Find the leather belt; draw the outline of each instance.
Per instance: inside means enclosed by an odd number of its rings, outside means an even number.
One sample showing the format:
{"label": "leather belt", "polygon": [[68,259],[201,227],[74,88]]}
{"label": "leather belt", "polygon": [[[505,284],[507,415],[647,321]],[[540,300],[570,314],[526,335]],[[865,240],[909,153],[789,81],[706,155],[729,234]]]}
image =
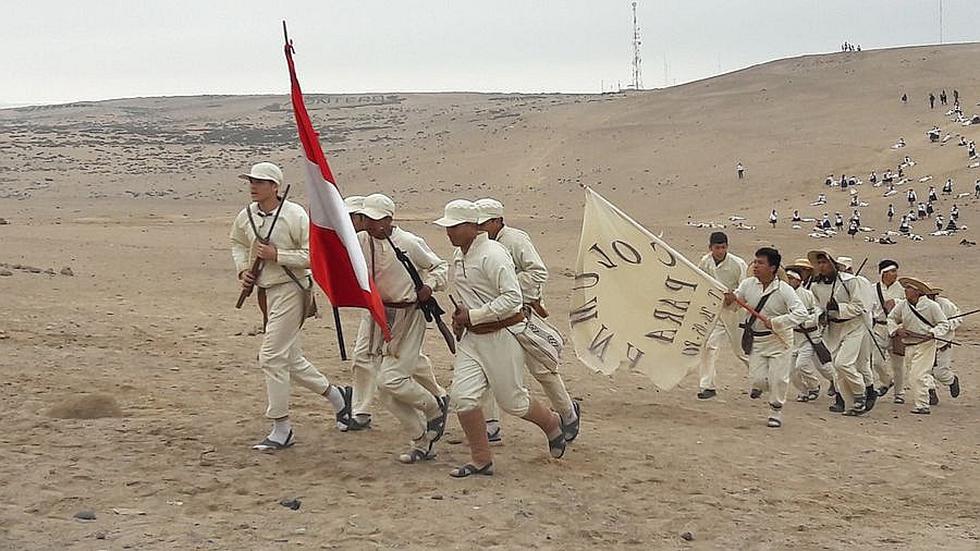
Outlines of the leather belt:
{"label": "leather belt", "polygon": [[408,301],[404,302],[400,302],[396,303],[384,302],[384,307],[388,308],[397,309],[407,309],[415,307],[418,307],[418,303],[415,301]]}
{"label": "leather belt", "polygon": [[798,328],[794,328],[794,332],[807,334],[815,332],[817,329],[816,327],[810,328],[804,328],[796,327]]}
{"label": "leather belt", "polygon": [[498,321],[475,325],[468,328],[469,331],[475,334],[487,334],[495,332],[516,324],[520,323],[525,320],[524,312],[519,312],[509,317]]}

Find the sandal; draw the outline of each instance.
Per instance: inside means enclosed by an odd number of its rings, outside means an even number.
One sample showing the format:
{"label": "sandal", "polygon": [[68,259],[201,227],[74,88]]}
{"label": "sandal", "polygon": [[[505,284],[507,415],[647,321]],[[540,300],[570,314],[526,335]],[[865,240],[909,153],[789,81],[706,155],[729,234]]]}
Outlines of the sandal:
{"label": "sandal", "polygon": [[285,441],[282,443],[274,441],[267,437],[259,443],[252,446],[252,450],[263,451],[278,451],[292,447],[295,443],[292,430],[290,430]]}
{"label": "sandal", "polygon": [[343,432],[350,430],[353,422],[352,411],[352,387],[348,386],[344,386],[339,388],[343,397],[344,405],[342,409],[336,413],[336,421],[338,429]]}
{"label": "sandal", "polygon": [[567,441],[563,432],[554,438],[549,440],[549,450],[552,457],[556,459],[563,457],[567,447]]}
{"label": "sandal", "polygon": [[797,397],[796,398],[796,402],[800,402],[803,403],[810,401],[810,399],[809,394],[805,393],[799,393]]}
{"label": "sandal", "polygon": [[900,396],[896,395],[893,400],[894,405],[895,404],[905,404],[905,400],[903,396]]}
{"label": "sandal", "polygon": [[910,413],[915,414],[922,414],[927,415],[931,413],[930,408],[928,407],[918,407],[911,410]]}
{"label": "sandal", "polygon": [[572,403],[573,410],[575,414],[575,420],[567,424],[562,419],[562,429],[566,442],[571,442],[576,439],[579,433],[580,425],[580,417],[581,415],[579,402],[573,400]]}
{"label": "sandal", "polygon": [[427,421],[426,430],[426,434],[431,443],[437,442],[444,434],[446,426],[448,413],[448,409],[444,409],[440,407],[440,413],[438,417]]}
{"label": "sandal", "polygon": [[817,389],[808,391],[807,394],[808,401],[814,401],[818,399],[820,395],[820,391],[819,386]]}
{"label": "sandal", "polygon": [[773,417],[769,417],[767,421],[767,426],[771,428],[779,428],[783,425],[780,419]]}
{"label": "sandal", "polygon": [[491,462],[481,468],[479,468],[471,464],[466,464],[451,471],[450,476],[454,478],[463,478],[475,475],[491,476],[494,474],[493,463]]}
{"label": "sandal", "polygon": [[358,420],[357,416],[352,416],[349,426],[347,427],[347,431],[357,431],[370,430],[372,427],[372,418],[368,417],[363,421]]}
{"label": "sandal", "polygon": [[501,429],[499,425],[492,431],[487,431],[487,436],[489,444],[499,444],[502,442],[502,438]]}
{"label": "sandal", "polygon": [[423,461],[433,460],[437,455],[431,451],[431,443],[429,450],[423,450],[416,448],[412,448],[409,452],[401,454],[398,457],[399,462],[406,464],[414,464]]}

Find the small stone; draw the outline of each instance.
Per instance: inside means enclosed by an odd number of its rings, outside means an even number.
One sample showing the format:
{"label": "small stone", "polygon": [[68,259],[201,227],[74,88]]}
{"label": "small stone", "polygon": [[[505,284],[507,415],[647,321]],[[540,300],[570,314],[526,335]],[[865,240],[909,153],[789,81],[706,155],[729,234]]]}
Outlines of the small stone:
{"label": "small stone", "polygon": [[88,521],[93,521],[96,519],[96,515],[94,511],[80,511],[74,514],[74,518],[79,520]]}
{"label": "small stone", "polygon": [[694,540],[694,536],[692,532],[686,531],[687,532],[683,532],[680,536],[683,540],[688,541],[692,541]]}
{"label": "small stone", "polygon": [[289,508],[294,511],[299,509],[301,505],[301,501],[298,499],[294,499],[290,500],[283,500],[278,503],[284,507]]}
{"label": "small stone", "polygon": [[6,277],[8,276],[12,276],[13,272],[9,270],[5,269],[0,269],[0,276]]}
{"label": "small stone", "polygon": [[107,537],[108,533],[105,531],[97,531],[95,534],[95,538],[101,540],[105,540]]}
{"label": "small stone", "polygon": [[7,220],[3,218],[0,218],[0,225],[7,225],[11,223]]}
{"label": "small stone", "polygon": [[72,277],[75,275],[70,267],[63,267],[60,271],[60,275]]}
{"label": "small stone", "polygon": [[431,498],[433,500],[442,500],[445,498],[441,495],[437,494],[436,495],[432,495]]}

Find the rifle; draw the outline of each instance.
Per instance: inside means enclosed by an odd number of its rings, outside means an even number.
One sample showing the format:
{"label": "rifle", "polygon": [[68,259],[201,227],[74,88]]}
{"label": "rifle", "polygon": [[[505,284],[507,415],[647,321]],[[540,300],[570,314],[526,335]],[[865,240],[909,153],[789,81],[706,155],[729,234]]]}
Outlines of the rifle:
{"label": "rifle", "polygon": [[[438,329],[450,350],[454,355],[456,352],[455,340],[452,331],[447,327],[442,318],[445,312],[438,303],[434,296],[430,296],[427,300],[419,305],[427,322],[435,322]],[[393,249],[397,259],[405,268],[413,282],[416,290],[422,288],[424,284],[418,271],[407,254],[396,246],[388,236],[386,239]]]}
{"label": "rifle", "polygon": [[[287,184],[275,213],[266,237],[259,239],[262,244],[268,244],[275,226],[279,218],[280,213],[285,203],[291,186]],[[254,288],[254,283],[244,286],[236,304],[236,309],[240,309],[246,300],[251,294]],[[249,271],[257,280],[264,266],[264,261],[260,258],[256,256]]]}
{"label": "rifle", "polygon": [[964,313],[959,314],[954,316],[948,317],[948,320],[956,319],[975,314],[979,312],[980,312],[980,309],[976,309],[971,311]]}

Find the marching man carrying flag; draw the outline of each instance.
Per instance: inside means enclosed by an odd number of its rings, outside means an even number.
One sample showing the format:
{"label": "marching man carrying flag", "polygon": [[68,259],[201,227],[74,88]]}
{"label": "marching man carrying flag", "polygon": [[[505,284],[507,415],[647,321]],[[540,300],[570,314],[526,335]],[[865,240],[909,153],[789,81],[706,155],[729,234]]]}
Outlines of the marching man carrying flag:
{"label": "marching man carrying flag", "polygon": [[768,391],[769,412],[767,426],[777,428],[782,426],[782,411],[789,385],[793,355],[789,343],[793,343],[793,329],[808,320],[808,311],[792,287],[776,276],[781,262],[781,255],[775,248],[764,247],[757,250],[752,268],[754,276],[744,279],[733,293],[726,293],[731,301],[753,305],[752,311],[743,324],[742,350],[748,357],[752,399],[757,399]]}
{"label": "marching man carrying flag", "polygon": [[[312,310],[309,250],[309,222],[306,212],[300,205],[286,200],[277,194],[283,178],[281,169],[273,163],[263,162],[253,166],[250,172],[240,176],[249,181],[251,198],[255,200],[238,214],[231,230],[232,253],[243,288],[250,289],[257,285],[259,304],[267,321],[258,360],[266,379],[268,402],[266,416],[274,421],[270,435],[252,448],[261,451],[273,451],[290,447],[294,442],[294,435],[288,414],[291,381],[295,382],[327,398],[335,410],[338,424],[350,423],[351,387],[337,388],[304,357],[300,340],[302,323]],[[250,265],[256,256],[263,261],[261,273],[252,272]]]}
{"label": "marching man carrying flag", "polygon": [[[281,168],[271,163],[259,163],[241,177],[249,180],[255,205],[250,205],[240,213],[232,229],[233,254],[244,291],[239,301],[239,307],[254,286],[259,286],[259,304],[267,303],[267,323],[259,363],[266,376],[269,404],[265,415],[274,421],[273,431],[253,449],[273,451],[292,446],[294,438],[288,415],[290,382],[295,381],[325,396],[335,408],[338,427],[345,429],[351,425],[351,387],[336,388],[303,357],[299,338],[302,321],[309,315],[312,290],[311,276],[323,290],[333,306],[342,356],[344,351],[337,307],[367,308],[387,339],[390,335],[381,298],[370,279],[366,262],[352,222],[308,116],[292,58],[293,47],[286,36],[285,55],[291,82],[291,98],[300,141],[304,150],[310,207],[309,217],[302,207],[278,195],[283,178]],[[265,229],[267,218],[272,231]]]}

